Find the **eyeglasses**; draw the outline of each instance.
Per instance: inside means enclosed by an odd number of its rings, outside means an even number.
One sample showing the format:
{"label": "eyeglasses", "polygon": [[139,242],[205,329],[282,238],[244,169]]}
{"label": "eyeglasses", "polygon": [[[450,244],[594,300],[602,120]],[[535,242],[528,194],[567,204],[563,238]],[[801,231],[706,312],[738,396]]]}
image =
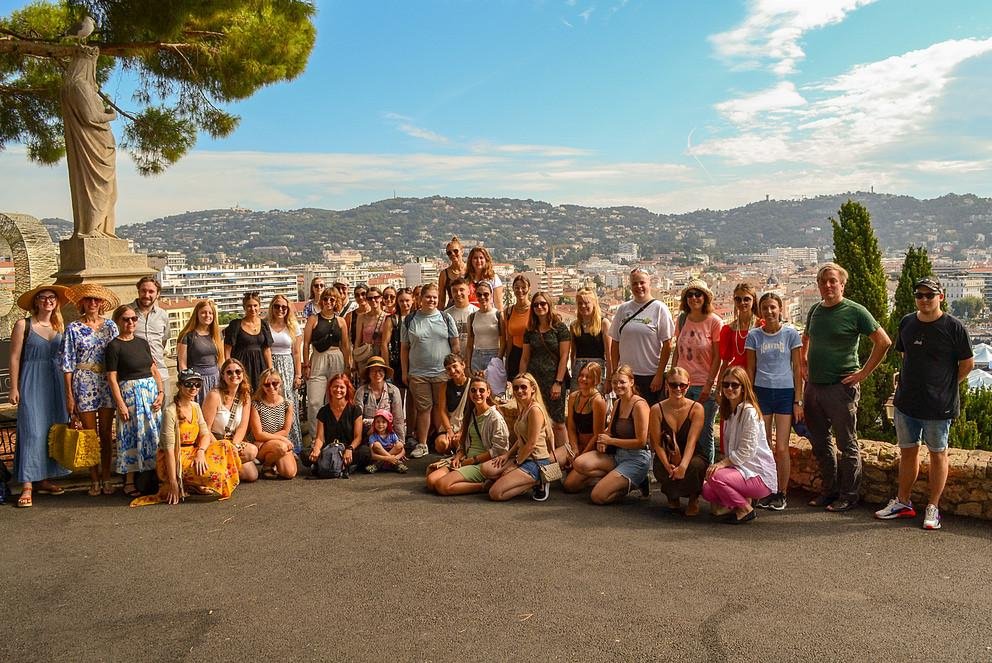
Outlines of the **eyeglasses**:
{"label": "eyeglasses", "polygon": [[668,382],[668,386],[670,389],[681,390],[686,389],[690,386],[688,383],[672,382]]}
{"label": "eyeglasses", "polygon": [[741,383],[737,382],[727,381],[723,381],[721,384],[722,388],[728,390],[737,390],[741,388]]}
{"label": "eyeglasses", "polygon": [[750,297],[745,297],[735,296],[734,298],[733,296],[733,301],[738,304],[743,303],[751,303],[754,299]]}
{"label": "eyeglasses", "polygon": [[57,301],[57,296],[53,295],[38,295],[35,299],[41,302],[52,302]]}
{"label": "eyeglasses", "polygon": [[266,382],[262,385],[267,388],[277,388],[282,384],[279,382]]}
{"label": "eyeglasses", "polygon": [[244,372],[240,369],[229,369],[224,371],[225,375],[232,376],[241,376]]}
{"label": "eyeglasses", "polygon": [[914,292],[914,298],[918,300],[923,299],[931,300],[935,298],[938,293],[931,292],[927,293],[923,292]]}
{"label": "eyeglasses", "polygon": [[124,316],[120,318],[123,323],[133,323],[137,322],[138,318],[137,316]]}
{"label": "eyeglasses", "polygon": [[686,298],[704,298],[704,293],[700,291],[696,290],[686,291]]}
{"label": "eyeglasses", "polygon": [[200,389],[202,386],[201,382],[190,381],[181,383],[181,386],[187,389]]}
{"label": "eyeglasses", "polygon": [[323,302],[332,302],[332,304],[335,300],[335,297],[322,297],[320,301]]}
{"label": "eyeglasses", "polygon": [[512,385],[512,389],[514,392],[527,390],[529,386],[529,383],[525,383],[523,384],[516,384]]}

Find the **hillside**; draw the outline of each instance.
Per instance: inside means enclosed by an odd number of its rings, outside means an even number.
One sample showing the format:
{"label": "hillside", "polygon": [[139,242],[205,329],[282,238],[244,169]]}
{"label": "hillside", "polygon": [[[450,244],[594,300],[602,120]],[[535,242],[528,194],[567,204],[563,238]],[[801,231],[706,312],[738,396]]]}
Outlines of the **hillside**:
{"label": "hillside", "polygon": [[[118,232],[146,251],[175,250],[193,258],[219,252],[239,261],[260,260],[272,256],[258,247],[288,247],[280,262],[320,261],[322,250],[358,249],[367,257],[401,263],[414,256],[439,255],[444,243],[452,234],[491,247],[500,260],[517,262],[526,257],[549,256],[554,246],[561,262],[570,263],[593,254],[609,255],[620,242],[638,242],[642,255],[669,253],[690,255],[701,250],[715,256],[763,251],[774,246],[832,247],[832,233],[829,219],[849,197],[869,207],[882,248],[900,250],[914,242],[953,256],[963,248],[989,246],[992,226],[992,199],[951,194],[927,201],[905,196],[856,192],[798,200],[757,202],[729,210],[703,210],[677,215],[656,214],[639,207],[592,208],[573,205],[557,206],[534,200],[441,197],[389,199],[343,211],[315,209],[254,211],[229,209],[197,211],[119,227]],[[45,219],[47,226],[65,231],[66,221]]]}

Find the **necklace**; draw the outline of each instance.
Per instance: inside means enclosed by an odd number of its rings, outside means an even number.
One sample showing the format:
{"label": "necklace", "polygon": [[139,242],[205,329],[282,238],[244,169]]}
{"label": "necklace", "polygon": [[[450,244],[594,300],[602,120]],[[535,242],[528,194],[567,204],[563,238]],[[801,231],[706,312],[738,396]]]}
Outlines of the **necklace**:
{"label": "necklace", "polygon": [[747,331],[754,327],[754,317],[753,315],[749,317],[748,326],[743,337],[740,335],[742,324],[739,317],[736,322],[734,331],[736,356],[744,356],[745,351]]}

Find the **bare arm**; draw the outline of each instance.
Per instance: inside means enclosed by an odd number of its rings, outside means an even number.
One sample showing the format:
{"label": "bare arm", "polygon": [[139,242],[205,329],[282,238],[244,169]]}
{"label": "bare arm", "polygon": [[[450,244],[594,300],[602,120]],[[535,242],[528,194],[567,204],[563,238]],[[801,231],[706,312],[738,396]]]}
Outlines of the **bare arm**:
{"label": "bare arm", "polygon": [[304,327],[302,353],[303,357],[301,366],[303,370],[302,374],[304,379],[309,379],[311,357],[313,350],[311,343],[312,334],[317,320],[317,315],[313,315],[308,318]]}
{"label": "bare arm", "polygon": [[802,378],[801,370],[801,348],[799,347],[792,349],[791,354],[794,390],[793,417],[795,421],[804,421],[804,405],[800,404],[803,400],[804,388],[805,383]]}
{"label": "bare arm", "polygon": [[117,376],[118,371],[107,371],[106,375],[117,410],[118,416],[124,421],[129,421],[130,417],[129,410],[124,400],[119,384]]}
{"label": "bare arm", "polygon": [[339,316],[337,318],[341,332],[341,349],[344,356],[344,361],[346,370],[350,370],[352,367],[352,352],[349,328],[344,319]]}
{"label": "bare arm", "polygon": [[965,380],[974,367],[974,356],[958,362],[958,381],[959,383]]}
{"label": "bare arm", "polygon": [[11,405],[18,405],[19,399],[19,374],[26,322],[23,318],[15,322],[11,333],[10,360],[10,374],[11,384],[10,388],[9,401]]}
{"label": "bare arm", "polygon": [[388,361],[389,356],[389,345],[392,334],[392,321],[391,317],[387,316],[382,326],[380,337],[380,341],[379,356],[387,360]]}
{"label": "bare arm", "polygon": [[884,329],[880,325],[869,337],[873,345],[871,354],[863,367],[858,371],[844,377],[841,381],[843,384],[851,386],[858,384],[870,375],[875,369],[885,356],[892,343]]}

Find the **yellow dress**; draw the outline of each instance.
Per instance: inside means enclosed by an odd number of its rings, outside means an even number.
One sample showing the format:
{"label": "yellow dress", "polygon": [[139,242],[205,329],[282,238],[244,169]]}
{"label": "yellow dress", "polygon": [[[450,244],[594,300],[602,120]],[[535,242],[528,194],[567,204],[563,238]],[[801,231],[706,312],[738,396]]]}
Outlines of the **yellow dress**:
{"label": "yellow dress", "polygon": [[177,477],[183,496],[187,495],[186,486],[198,487],[201,491],[218,495],[220,500],[228,499],[239,482],[239,473],[242,463],[233,444],[229,440],[212,441],[205,451],[206,471],[203,475],[196,474],[193,465],[200,428],[206,426],[199,407],[193,402],[193,421],[179,421],[174,403],[166,408],[163,419],[162,432],[156,465],[160,483],[159,494],[135,498],[129,506],[135,507],[166,502],[169,488],[169,479],[165,475],[166,470],[165,454],[176,453]]}

